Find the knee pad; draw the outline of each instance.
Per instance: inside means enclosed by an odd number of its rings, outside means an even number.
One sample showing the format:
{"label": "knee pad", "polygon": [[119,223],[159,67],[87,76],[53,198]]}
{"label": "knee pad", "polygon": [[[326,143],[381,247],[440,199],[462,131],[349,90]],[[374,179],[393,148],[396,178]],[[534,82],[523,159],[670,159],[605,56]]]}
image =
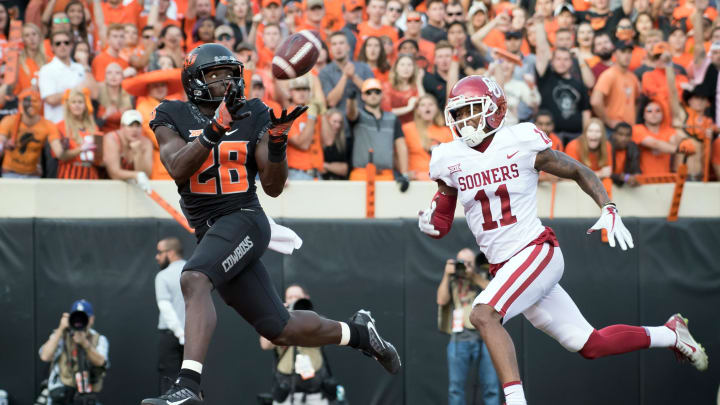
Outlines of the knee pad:
{"label": "knee pad", "polygon": [[271,341],[273,341],[280,336],[284,329],[288,321],[278,317],[266,317],[268,318],[263,318],[256,321],[253,326],[258,333],[265,338]]}

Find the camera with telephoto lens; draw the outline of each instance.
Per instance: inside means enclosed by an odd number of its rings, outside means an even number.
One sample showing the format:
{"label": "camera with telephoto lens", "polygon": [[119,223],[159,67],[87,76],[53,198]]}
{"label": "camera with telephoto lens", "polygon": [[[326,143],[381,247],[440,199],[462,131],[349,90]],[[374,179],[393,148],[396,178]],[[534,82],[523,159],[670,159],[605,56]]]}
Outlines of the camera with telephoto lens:
{"label": "camera with telephoto lens", "polygon": [[305,298],[301,298],[289,305],[289,309],[292,310],[306,310],[311,311],[315,308],[314,307],[312,303],[309,299]]}
{"label": "camera with telephoto lens", "polygon": [[71,332],[84,331],[87,329],[89,322],[89,316],[83,311],[75,311],[69,314],[69,324]]}
{"label": "camera with telephoto lens", "polygon": [[467,268],[464,262],[455,262],[454,267],[455,265],[455,271],[453,275],[454,277],[459,278],[466,278]]}

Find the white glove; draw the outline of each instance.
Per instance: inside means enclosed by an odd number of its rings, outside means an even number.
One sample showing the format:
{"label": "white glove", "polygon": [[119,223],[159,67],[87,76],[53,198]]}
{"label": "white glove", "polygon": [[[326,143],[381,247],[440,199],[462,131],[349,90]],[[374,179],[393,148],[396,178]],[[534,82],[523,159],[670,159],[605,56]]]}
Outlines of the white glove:
{"label": "white glove", "polygon": [[597,230],[606,229],[608,240],[610,247],[615,247],[615,240],[616,238],[622,250],[627,250],[627,247],[634,248],[632,237],[629,231],[624,225],[621,219],[615,204],[609,203],[602,207],[601,215],[599,219],[587,232],[587,235]]}
{"label": "white glove", "polygon": [[143,172],[141,171],[137,173],[136,178],[136,183],[140,189],[149,194],[150,194],[152,190],[150,184],[150,182],[148,176]]}
{"label": "white glove", "polygon": [[436,208],[436,202],[432,201],[429,209],[420,211],[418,215],[419,215],[418,224],[420,231],[428,235],[437,236],[441,234],[434,226],[431,222],[432,216]]}
{"label": "white glove", "polygon": [[179,341],[180,346],[185,344],[185,341],[184,330],[179,330],[174,333],[174,334]]}

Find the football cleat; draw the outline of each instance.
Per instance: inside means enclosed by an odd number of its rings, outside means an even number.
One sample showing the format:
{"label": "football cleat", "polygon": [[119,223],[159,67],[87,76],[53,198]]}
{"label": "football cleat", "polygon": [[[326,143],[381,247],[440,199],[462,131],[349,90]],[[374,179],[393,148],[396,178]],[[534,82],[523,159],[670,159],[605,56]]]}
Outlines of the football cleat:
{"label": "football cleat", "polygon": [[178,379],[166,393],[157,398],[144,399],[141,403],[141,405],[200,405],[204,403],[201,397],[195,392],[199,392],[199,387],[193,387],[194,389],[180,385]]}
{"label": "football cleat", "polygon": [[397,374],[401,367],[401,361],[396,349],[391,343],[383,339],[377,331],[374,320],[369,311],[363,310],[358,310],[349,321],[361,328],[367,328],[369,340],[369,349],[361,349],[362,353],[377,360],[390,374]]}
{"label": "football cleat", "polygon": [[693,338],[689,331],[688,324],[688,320],[678,313],[669,318],[665,325],[675,333],[676,337],[675,345],[671,348],[675,353],[677,359],[681,361],[686,360],[699,370],[702,371],[706,370],[708,366],[708,358],[704,348]]}

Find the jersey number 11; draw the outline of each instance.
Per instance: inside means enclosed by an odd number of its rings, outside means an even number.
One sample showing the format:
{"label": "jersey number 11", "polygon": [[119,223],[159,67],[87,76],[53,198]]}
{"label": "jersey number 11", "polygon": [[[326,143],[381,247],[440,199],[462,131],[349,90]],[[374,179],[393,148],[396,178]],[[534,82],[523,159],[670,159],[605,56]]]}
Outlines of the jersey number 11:
{"label": "jersey number 11", "polygon": [[517,222],[517,217],[512,214],[509,194],[506,184],[501,184],[495,192],[495,195],[501,199],[501,207],[502,217],[499,221],[494,221],[493,218],[490,205],[490,201],[484,189],[480,189],[475,196],[475,200],[480,202],[484,221],[482,224],[483,231],[489,231],[497,228],[500,226],[505,226],[513,224]]}

